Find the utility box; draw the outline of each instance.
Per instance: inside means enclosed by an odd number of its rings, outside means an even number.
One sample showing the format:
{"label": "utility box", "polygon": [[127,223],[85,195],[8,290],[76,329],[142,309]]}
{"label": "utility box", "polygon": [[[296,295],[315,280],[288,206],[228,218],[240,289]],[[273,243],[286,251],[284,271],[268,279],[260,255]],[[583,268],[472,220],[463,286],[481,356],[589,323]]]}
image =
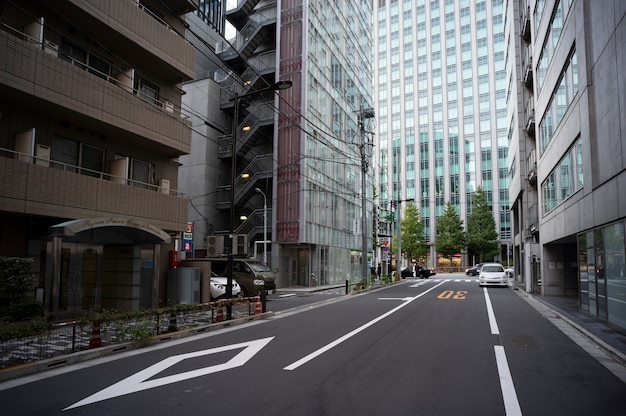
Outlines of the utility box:
{"label": "utility box", "polygon": [[186,304],[196,304],[200,303],[201,277],[201,268],[181,267],[179,268],[171,268],[168,270],[167,283],[167,305]]}

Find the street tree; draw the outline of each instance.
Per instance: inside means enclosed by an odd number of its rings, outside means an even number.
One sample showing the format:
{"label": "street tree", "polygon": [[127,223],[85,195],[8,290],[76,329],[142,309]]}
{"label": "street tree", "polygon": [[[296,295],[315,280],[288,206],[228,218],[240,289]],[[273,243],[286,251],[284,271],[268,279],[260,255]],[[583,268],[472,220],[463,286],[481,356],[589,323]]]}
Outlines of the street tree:
{"label": "street tree", "polygon": [[467,242],[467,247],[469,251],[477,255],[480,262],[491,259],[499,253],[498,233],[496,227],[496,223],[490,206],[484,192],[480,186],[479,186],[472,196],[471,212],[468,217]]}
{"label": "street tree", "polygon": [[458,214],[452,204],[448,201],[445,207],[444,214],[437,219],[436,228],[436,235],[435,248],[438,253],[449,259],[451,265],[453,255],[461,252],[466,247],[466,235],[464,229],[463,222]]}
{"label": "street tree", "polygon": [[401,248],[405,255],[408,259],[425,257],[427,253],[427,246],[424,234],[424,228],[423,224],[420,220],[420,214],[418,209],[412,202],[408,202],[404,211],[401,221]]}

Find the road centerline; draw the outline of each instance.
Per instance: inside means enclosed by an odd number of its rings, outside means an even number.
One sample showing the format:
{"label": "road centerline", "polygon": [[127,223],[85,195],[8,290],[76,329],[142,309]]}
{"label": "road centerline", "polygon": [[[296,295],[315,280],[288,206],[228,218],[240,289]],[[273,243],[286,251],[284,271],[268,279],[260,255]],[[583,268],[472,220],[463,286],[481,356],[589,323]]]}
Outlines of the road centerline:
{"label": "road centerline", "polygon": [[319,356],[347,340],[368,328],[369,327],[391,315],[409,304],[415,300],[437,288],[445,283],[444,281],[414,297],[410,298],[406,301],[382,315],[370,321],[341,337],[317,350],[284,368],[284,370],[290,371],[294,370]]}

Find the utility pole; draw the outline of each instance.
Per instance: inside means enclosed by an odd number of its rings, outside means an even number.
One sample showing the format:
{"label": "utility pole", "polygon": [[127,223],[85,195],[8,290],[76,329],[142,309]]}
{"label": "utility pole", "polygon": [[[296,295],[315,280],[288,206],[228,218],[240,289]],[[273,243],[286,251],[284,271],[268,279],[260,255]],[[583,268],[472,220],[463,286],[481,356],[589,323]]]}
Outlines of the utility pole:
{"label": "utility pole", "polygon": [[367,256],[368,251],[367,248],[367,202],[366,198],[367,192],[367,183],[366,178],[369,165],[369,159],[371,156],[373,145],[371,141],[366,142],[365,137],[365,119],[369,118],[373,118],[375,114],[373,109],[364,110],[362,105],[358,115],[358,121],[360,132],[360,142],[359,146],[361,158],[362,180],[361,188],[362,218],[361,230],[362,238],[362,272],[364,287],[366,287],[369,276]]}

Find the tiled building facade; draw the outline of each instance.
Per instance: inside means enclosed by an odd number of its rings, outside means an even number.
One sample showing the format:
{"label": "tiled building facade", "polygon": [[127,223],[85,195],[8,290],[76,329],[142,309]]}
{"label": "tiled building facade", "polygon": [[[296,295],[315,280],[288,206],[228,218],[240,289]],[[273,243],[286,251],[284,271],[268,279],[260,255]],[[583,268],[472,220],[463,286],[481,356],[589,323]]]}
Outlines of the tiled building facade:
{"label": "tiled building facade", "polygon": [[35,261],[33,288],[47,310],[57,316],[74,315],[100,308],[133,309],[163,305],[169,251],[175,248],[174,237],[186,229],[188,201],[177,193],[178,157],[190,152],[191,126],[181,114],[181,83],[194,78],[195,51],[184,37],[184,25],[179,17],[194,9],[193,2],[181,0],[154,1],[144,0],[124,0],[109,2],[90,0],[47,1],[3,1],[0,24],[0,256],[31,256]]}

